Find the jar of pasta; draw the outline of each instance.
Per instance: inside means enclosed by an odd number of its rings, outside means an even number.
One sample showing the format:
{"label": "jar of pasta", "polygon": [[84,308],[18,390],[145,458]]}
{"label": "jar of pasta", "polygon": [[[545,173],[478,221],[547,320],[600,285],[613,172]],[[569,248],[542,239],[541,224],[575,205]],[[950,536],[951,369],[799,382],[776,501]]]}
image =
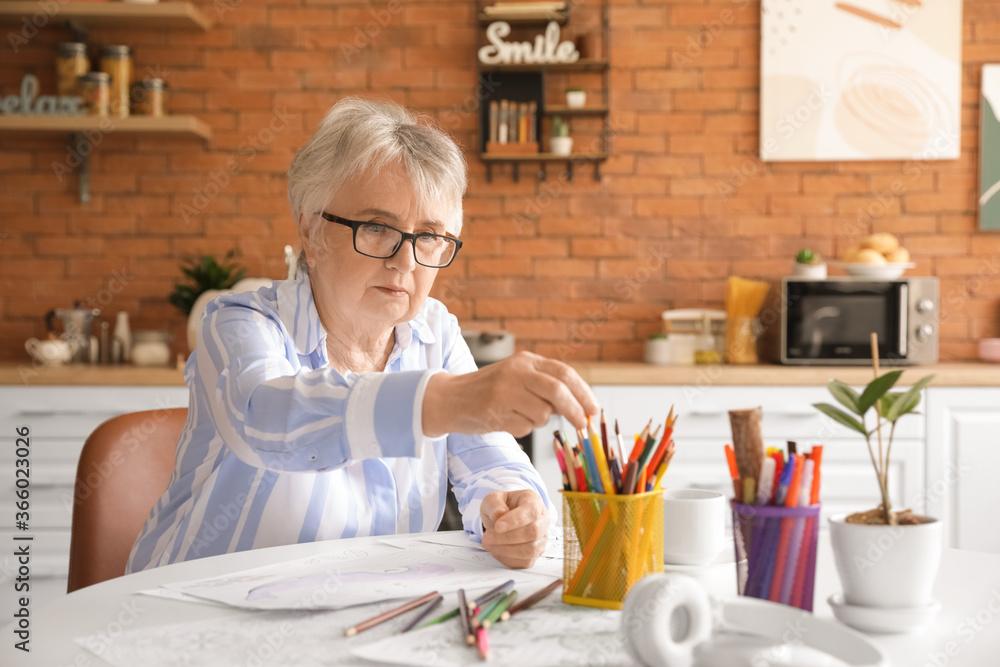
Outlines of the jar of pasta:
{"label": "jar of pasta", "polygon": [[68,43],[59,43],[57,51],[57,88],[59,96],[78,96],[78,79],[89,71],[90,65],[87,55],[87,44],[78,42],[70,42]]}
{"label": "jar of pasta", "polygon": [[158,117],[165,115],[165,83],[163,79],[155,78],[148,78],[134,84],[132,88],[132,94],[133,112],[137,115],[142,115]]}
{"label": "jar of pasta", "polygon": [[101,71],[110,76],[109,107],[111,117],[126,118],[129,114],[129,100],[132,70],[132,64],[129,46],[123,45],[112,45],[103,47],[101,54]]}
{"label": "jar of pasta", "polygon": [[82,107],[86,115],[93,116],[109,116],[109,100],[110,78],[106,72],[89,72],[78,78],[78,93],[82,98]]}

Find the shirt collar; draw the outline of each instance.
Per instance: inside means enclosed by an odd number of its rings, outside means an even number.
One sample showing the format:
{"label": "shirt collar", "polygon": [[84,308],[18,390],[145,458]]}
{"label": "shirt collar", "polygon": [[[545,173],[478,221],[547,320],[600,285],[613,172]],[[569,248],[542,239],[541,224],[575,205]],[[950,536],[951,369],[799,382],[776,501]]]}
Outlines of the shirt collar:
{"label": "shirt collar", "polygon": [[[301,355],[310,355],[326,341],[327,333],[321,323],[315,303],[308,274],[299,270],[294,279],[280,281],[277,291],[277,304],[278,314],[286,329],[291,334],[297,353]],[[436,342],[436,338],[426,321],[425,308],[421,310],[413,320],[395,325],[396,345],[401,351],[408,348],[414,336],[423,344],[428,345]]]}

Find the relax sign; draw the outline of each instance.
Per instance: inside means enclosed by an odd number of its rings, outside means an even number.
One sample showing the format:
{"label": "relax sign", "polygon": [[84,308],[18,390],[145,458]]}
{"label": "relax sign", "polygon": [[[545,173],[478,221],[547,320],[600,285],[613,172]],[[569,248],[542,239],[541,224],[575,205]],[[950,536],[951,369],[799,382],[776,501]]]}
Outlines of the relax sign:
{"label": "relax sign", "polygon": [[481,63],[490,65],[507,64],[530,64],[534,65],[572,63],[577,61],[580,55],[573,43],[569,41],[560,42],[560,28],[555,21],[548,23],[544,34],[535,36],[534,45],[530,42],[505,42],[504,38],[510,35],[511,27],[507,22],[500,21],[489,24],[485,32],[490,44],[479,49],[478,56]]}
{"label": "relax sign", "polygon": [[82,113],[80,106],[82,98],[78,96],[38,96],[39,83],[36,76],[29,74],[24,76],[21,87],[20,95],[10,95],[0,98],[0,113],[6,114],[63,115],[78,115]]}

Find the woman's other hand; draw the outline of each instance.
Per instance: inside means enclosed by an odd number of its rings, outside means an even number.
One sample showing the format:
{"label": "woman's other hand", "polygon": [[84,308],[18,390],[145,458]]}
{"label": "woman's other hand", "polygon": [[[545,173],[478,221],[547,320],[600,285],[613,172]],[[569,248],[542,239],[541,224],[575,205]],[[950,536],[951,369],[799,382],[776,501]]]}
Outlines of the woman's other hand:
{"label": "woman's other hand", "polygon": [[532,490],[493,491],[483,498],[480,509],[484,532],[482,546],[501,563],[512,569],[530,568],[545,551],[548,538],[549,519],[544,503],[538,493]]}
{"label": "woman's other hand", "polygon": [[422,408],[423,432],[431,438],[450,433],[480,434],[496,431],[506,431],[516,436],[527,435],[533,428],[545,425],[553,414],[564,415],[576,428],[585,429],[587,416],[599,414],[599,405],[587,383],[567,364],[528,352],[518,352],[512,356],[473,372],[460,375],[438,373],[431,377],[426,388]]}

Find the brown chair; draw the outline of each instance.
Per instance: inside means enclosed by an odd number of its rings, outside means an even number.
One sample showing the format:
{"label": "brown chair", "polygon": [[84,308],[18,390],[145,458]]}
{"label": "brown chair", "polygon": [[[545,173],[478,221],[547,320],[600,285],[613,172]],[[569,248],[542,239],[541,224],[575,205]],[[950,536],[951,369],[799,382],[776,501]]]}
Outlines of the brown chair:
{"label": "brown chair", "polygon": [[187,409],[179,408],[129,413],[104,421],[86,440],[79,460],[75,483],[67,593],[123,575],[131,548],[155,503],[166,489],[174,467],[176,447],[186,421]]}

